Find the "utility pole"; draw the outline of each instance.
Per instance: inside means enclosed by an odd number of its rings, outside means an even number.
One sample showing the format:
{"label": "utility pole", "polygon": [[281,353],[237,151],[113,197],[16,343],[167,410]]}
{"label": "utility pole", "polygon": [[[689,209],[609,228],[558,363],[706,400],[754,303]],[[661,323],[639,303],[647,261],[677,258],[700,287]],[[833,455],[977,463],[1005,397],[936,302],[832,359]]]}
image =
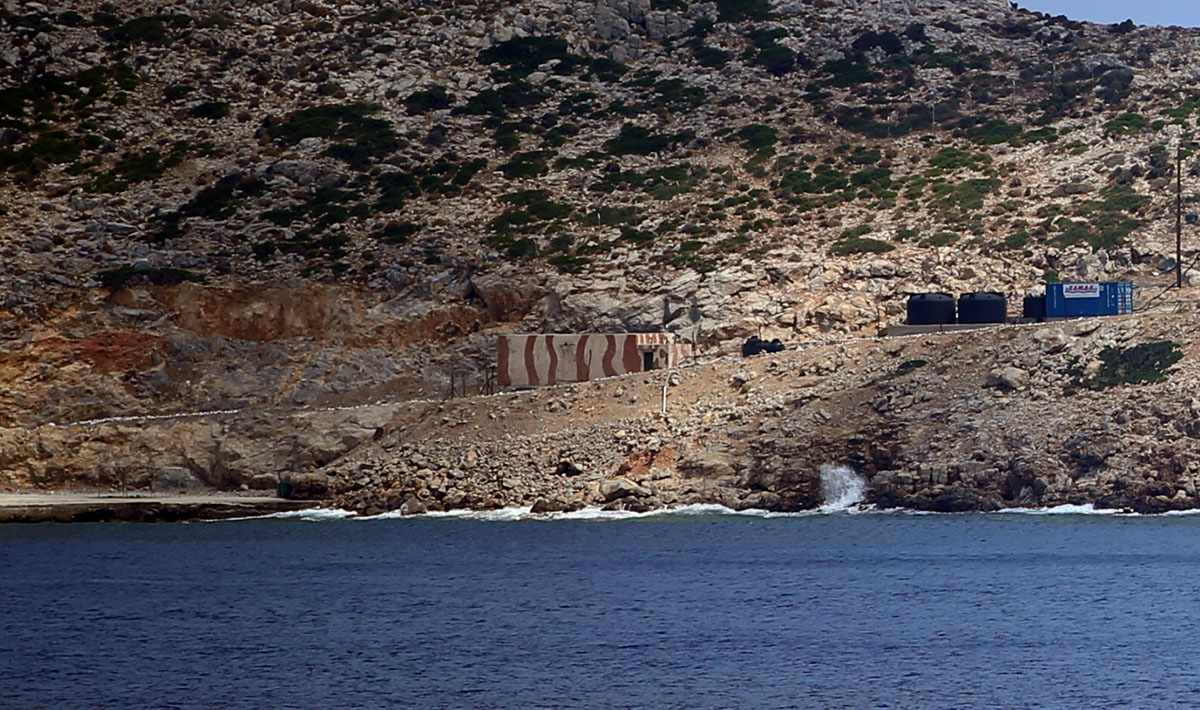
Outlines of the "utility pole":
{"label": "utility pole", "polygon": [[1181,245],[1182,223],[1182,196],[1181,187],[1182,165],[1182,140],[1177,143],[1176,170],[1176,258],[1177,261],[1176,266],[1177,288],[1182,288],[1182,260]]}

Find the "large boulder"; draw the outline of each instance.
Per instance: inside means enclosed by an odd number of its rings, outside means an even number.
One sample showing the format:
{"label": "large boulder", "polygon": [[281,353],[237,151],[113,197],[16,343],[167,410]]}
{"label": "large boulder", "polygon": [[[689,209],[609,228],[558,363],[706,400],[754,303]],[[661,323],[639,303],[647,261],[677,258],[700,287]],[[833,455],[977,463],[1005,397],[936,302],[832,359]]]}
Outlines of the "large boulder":
{"label": "large boulder", "polygon": [[470,293],[482,301],[492,321],[503,322],[521,320],[545,294],[545,288],[542,280],[530,276],[510,273],[489,272],[473,276],[470,281]]}
{"label": "large boulder", "polygon": [[1027,385],[1029,381],[1029,374],[1025,371],[1016,367],[1010,366],[992,370],[987,377],[986,385],[990,387],[997,387],[1008,390],[1012,390],[1019,389]]}
{"label": "large boulder", "polygon": [[946,486],[938,495],[924,501],[923,509],[941,512],[958,512],[993,511],[999,509],[1000,505],[995,497],[975,489],[957,485]]}
{"label": "large boulder", "polygon": [[625,478],[603,480],[599,487],[599,491],[605,502],[609,503],[625,497],[647,497],[651,495],[651,491]]}
{"label": "large boulder", "polygon": [[177,466],[164,466],[156,472],[153,479],[153,487],[155,491],[163,492],[178,491],[192,491],[206,488],[205,483],[199,478],[186,468]]}

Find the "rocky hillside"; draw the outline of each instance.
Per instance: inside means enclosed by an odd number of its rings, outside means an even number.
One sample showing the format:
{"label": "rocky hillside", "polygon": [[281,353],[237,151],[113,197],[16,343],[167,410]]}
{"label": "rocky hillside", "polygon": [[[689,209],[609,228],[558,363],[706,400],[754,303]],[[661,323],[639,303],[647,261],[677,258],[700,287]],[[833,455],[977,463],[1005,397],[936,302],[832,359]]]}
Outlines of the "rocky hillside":
{"label": "rocky hillside", "polygon": [[[261,424],[253,453],[223,454],[236,434],[215,423],[205,453],[172,464],[207,483],[224,486],[327,466],[389,428],[371,415],[348,426],[339,444],[308,445],[278,423],[320,415],[318,409],[434,396],[456,370],[474,392],[486,383],[497,331],[664,330],[679,332],[713,355],[754,332],[792,342],[863,336],[901,318],[908,293],[997,289],[1014,297],[1050,278],[1133,279],[1149,295],[1172,280],[1174,139],[1191,139],[1200,90],[1191,61],[1200,35],[1194,30],[1080,23],[981,0],[834,1],[686,0],[352,3],[314,2],[8,2],[0,13],[0,425],[8,442],[0,469],[13,486],[110,485],[137,475],[89,460],[30,468],[29,431],[51,437],[47,425],[118,416],[230,409]],[[113,426],[90,456],[103,460],[107,446],[127,447],[140,428]],[[1190,207],[1199,170],[1185,141],[1185,197]]]}

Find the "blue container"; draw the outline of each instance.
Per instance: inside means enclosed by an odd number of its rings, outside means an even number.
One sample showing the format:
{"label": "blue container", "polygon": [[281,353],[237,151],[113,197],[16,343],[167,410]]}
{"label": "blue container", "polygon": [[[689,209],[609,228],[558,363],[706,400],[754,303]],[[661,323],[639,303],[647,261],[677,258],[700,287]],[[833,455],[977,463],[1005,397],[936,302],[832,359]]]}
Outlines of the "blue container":
{"label": "blue container", "polygon": [[1122,282],[1060,283],[1048,284],[1046,288],[1046,316],[1052,318],[1096,316],[1128,314],[1133,312],[1133,282]]}

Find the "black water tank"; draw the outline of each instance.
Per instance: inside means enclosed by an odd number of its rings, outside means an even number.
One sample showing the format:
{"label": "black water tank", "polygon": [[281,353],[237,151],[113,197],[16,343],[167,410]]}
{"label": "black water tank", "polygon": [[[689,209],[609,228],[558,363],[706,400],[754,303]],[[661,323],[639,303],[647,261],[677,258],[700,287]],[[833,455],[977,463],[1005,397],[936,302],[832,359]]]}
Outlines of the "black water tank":
{"label": "black water tank", "polygon": [[960,297],[958,303],[959,323],[983,324],[988,323],[1005,323],[1007,318],[1007,308],[1006,297],[1002,294],[994,292],[977,292],[964,294]]}
{"label": "black water tank", "polygon": [[1044,295],[1025,295],[1023,303],[1023,317],[1028,319],[1043,320],[1046,316],[1046,296]]}
{"label": "black water tank", "polygon": [[944,293],[924,293],[910,295],[907,306],[907,324],[912,325],[923,325],[952,324],[956,322],[955,300],[952,295]]}

